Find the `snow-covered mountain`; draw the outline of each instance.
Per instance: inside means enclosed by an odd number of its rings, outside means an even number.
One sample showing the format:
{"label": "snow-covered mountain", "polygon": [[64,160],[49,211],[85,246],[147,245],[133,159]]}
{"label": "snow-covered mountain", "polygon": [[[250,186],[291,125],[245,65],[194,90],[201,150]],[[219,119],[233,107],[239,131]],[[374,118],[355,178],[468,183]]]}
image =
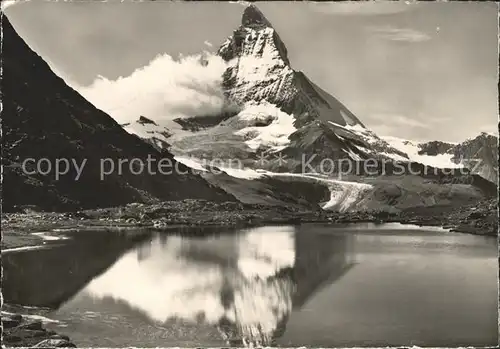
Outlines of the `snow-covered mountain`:
{"label": "snow-covered mountain", "polygon": [[[221,84],[228,108],[224,108],[220,114],[207,116],[194,115],[187,119],[175,120],[177,127],[166,130],[173,135],[163,140],[178,160],[193,168],[202,169],[204,178],[223,188],[242,200],[254,203],[282,200],[273,196],[293,181],[293,185],[310,178],[301,174],[304,156],[308,159],[315,158],[309,164],[317,169],[323,159],[360,161],[371,159],[405,162],[409,167],[420,164],[437,168],[458,168],[466,166],[455,158],[466,150],[458,151],[458,145],[442,142],[415,142],[402,140],[392,137],[381,137],[364,125],[362,121],[337,99],[319,87],[303,73],[293,69],[285,45],[272,25],[253,4],[244,9],[241,24],[221,46],[217,53],[226,63]],[[386,182],[365,185],[366,178],[344,178],[350,182],[319,178],[315,180],[330,190],[330,199],[322,202],[322,208],[344,211],[356,208],[380,207],[380,199],[373,199],[380,189],[393,184]],[[409,202],[416,205],[439,203],[444,194],[437,194],[439,190],[446,189],[436,176],[435,183],[428,183],[422,178],[408,178],[409,183],[397,184],[402,194],[397,204],[402,207]],[[142,125],[136,123],[126,128],[144,138],[151,138],[164,133],[165,125],[151,123]],[[228,177],[210,175],[202,164],[214,159],[219,160],[216,167],[222,168]],[[437,198],[421,201],[419,193],[424,190],[436,193]],[[245,169],[230,168],[229,161],[238,159]],[[481,197],[473,189],[463,197]],[[491,177],[488,167],[479,172]],[[156,138],[152,143],[159,144]],[[221,165],[220,160],[228,162]]]}
{"label": "snow-covered mountain", "polygon": [[314,120],[332,121],[343,126],[348,125],[362,125],[361,121],[336,99],[323,91],[308,79],[303,73],[293,70],[287,55],[287,50],[278,33],[264,16],[255,6],[251,5],[245,9],[242,18],[242,23],[224,43],[217,53],[228,63],[228,67],[224,74],[223,82],[227,97],[240,105],[249,102],[258,102],[265,101],[279,108],[286,113],[294,116],[297,129]]}
{"label": "snow-covered mountain", "polygon": [[490,133],[482,132],[480,135],[472,139],[467,140],[454,146],[451,150],[453,154],[453,161],[456,162],[461,163],[473,172],[494,183],[498,183],[498,136]]}
{"label": "snow-covered mountain", "polygon": [[[390,136],[382,136],[389,144],[407,154],[410,161],[420,163],[429,166],[440,168],[459,168],[463,166],[452,161],[453,155],[449,151],[455,145],[453,144],[441,142],[423,142],[408,140]],[[442,143],[443,147],[437,146],[433,146],[438,143]]]}
{"label": "snow-covered mountain", "polygon": [[[220,118],[220,123],[206,127],[190,129],[191,133],[175,134],[167,142],[172,145],[172,152],[198,158],[229,158],[236,155],[246,159],[257,160],[259,153],[283,151],[290,160],[284,169],[293,171],[302,154],[314,155],[320,160],[327,157],[336,159],[347,158],[355,160],[377,157],[402,159],[407,160],[407,155],[394,147],[365,127],[363,123],[337,99],[309,80],[305,74],[292,68],[285,45],[277,32],[266,18],[253,4],[244,9],[241,24],[221,46],[217,53],[227,62],[227,68],[223,74],[222,88],[227,99],[227,104],[233,106],[236,112],[228,118]],[[135,125],[128,129],[142,137],[148,133],[163,132],[161,126],[154,132],[149,124],[146,131]],[[253,168],[262,165],[255,162],[249,163]],[[238,149],[237,155],[233,149]]]}
{"label": "snow-covered mountain", "polygon": [[406,153],[411,161],[438,168],[468,168],[473,174],[477,174],[493,183],[497,183],[498,179],[498,136],[490,133],[483,132],[475,138],[459,143],[453,143],[437,141],[421,142],[401,139],[394,137],[382,137],[394,147]]}
{"label": "snow-covered mountain", "polygon": [[[271,123],[258,128],[252,128],[254,149],[267,150],[270,144],[269,129],[275,130],[275,137],[279,146],[270,149],[274,151],[281,150],[293,158],[304,153],[313,152],[321,157],[329,156],[335,152],[335,158],[349,157],[355,160],[368,156],[387,154],[405,158],[405,154],[398,151],[365,127],[362,122],[339,101],[308,79],[306,75],[293,69],[289,60],[286,47],[279,35],[262,13],[255,6],[251,5],[244,10],[241,24],[219,49],[218,54],[229,63],[224,75],[223,84],[227,98],[239,105],[246,111],[249,105],[253,108],[254,103],[268,106],[268,113],[275,116]],[[320,142],[324,150],[318,153],[316,145]],[[272,108],[279,108],[281,113],[273,113]]]}

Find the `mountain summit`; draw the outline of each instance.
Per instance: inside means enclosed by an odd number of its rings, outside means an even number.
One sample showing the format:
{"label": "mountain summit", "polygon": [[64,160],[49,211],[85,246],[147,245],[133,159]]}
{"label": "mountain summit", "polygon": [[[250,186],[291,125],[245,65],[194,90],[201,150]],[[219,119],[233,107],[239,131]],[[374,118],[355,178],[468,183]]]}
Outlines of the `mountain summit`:
{"label": "mountain summit", "polygon": [[162,126],[132,124],[127,126],[128,130],[160,147],[168,144],[174,154],[181,157],[187,156],[202,159],[218,159],[231,160],[235,158],[245,161],[245,165],[262,168],[257,161],[263,152],[283,152],[291,161],[279,168],[271,164],[263,167],[272,170],[296,171],[302,154],[314,155],[317,161],[327,158],[334,160],[346,158],[356,160],[371,158],[392,158],[407,161],[408,157],[405,153],[393,147],[364,126],[360,119],[336,98],[318,86],[303,73],[292,68],[287,49],[276,29],[255,5],[249,5],[243,12],[240,24],[220,47],[217,53],[226,63],[221,85],[228,108],[222,108],[220,115],[196,116],[174,121],[182,126],[183,132],[169,127],[167,134]]}
{"label": "mountain summit", "polygon": [[221,47],[217,53],[228,62],[229,66],[224,75],[224,87],[229,98],[238,103],[266,101],[277,106],[288,114],[293,114],[298,121],[296,126],[302,126],[306,123],[315,119],[335,122],[341,125],[363,125],[344,105],[313,83],[302,73],[292,69],[287,50],[285,45],[277,32],[258,8],[251,4],[243,11],[241,27],[237,28]]}
{"label": "mountain summit", "polygon": [[227,108],[222,108],[220,115],[201,116],[196,114],[189,118],[172,120],[182,126],[182,133],[175,125],[166,131],[162,125],[140,125],[136,123],[127,126],[127,130],[149,140],[156,136],[152,143],[160,147],[167,145],[176,156],[190,156],[200,159],[221,159],[230,160],[236,157],[250,167],[261,167],[257,161],[263,152],[283,152],[291,161],[278,168],[272,163],[264,167],[271,170],[297,171],[303,154],[314,155],[317,161],[327,158],[334,160],[346,158],[356,160],[371,158],[390,158],[407,161],[408,157],[405,153],[391,146],[366,127],[358,117],[336,98],[311,81],[304,73],[293,69],[286,46],[275,28],[255,5],[249,5],[242,13],[241,23],[220,47],[216,54],[226,62],[226,68],[222,74],[221,86]]}
{"label": "mountain summit", "polygon": [[[255,5],[249,5],[242,13],[241,23],[220,47],[217,53],[227,64],[222,77],[222,87],[228,107],[216,115],[194,115],[189,118],[172,120],[182,126],[182,132],[175,128],[167,129],[162,125],[134,123],[125,127],[160,148],[168,147],[176,155],[182,158],[186,156],[204,160],[219,159],[230,161],[236,158],[242,160],[246,167],[263,168],[273,171],[301,171],[304,158],[314,157],[313,166],[317,166],[325,159],[336,161],[342,159],[361,161],[368,159],[385,159],[403,162],[413,162],[440,168],[461,167],[450,159],[455,155],[448,152],[454,145],[434,141],[421,147],[386,137],[382,138],[366,127],[360,119],[335,97],[317,85],[302,72],[293,69],[285,44],[276,29]],[[259,160],[262,154],[282,152],[288,160],[278,166],[270,160],[266,165]],[[491,180],[496,174],[489,170],[481,170],[482,175]],[[455,157],[470,153],[465,148],[477,149],[475,146],[462,148]],[[494,154],[487,159],[496,158]]]}
{"label": "mountain summit", "polygon": [[242,19],[242,25],[245,26],[264,26],[271,27],[271,24],[258,8],[254,5],[249,5],[251,6],[246,7],[243,14]]}
{"label": "mountain summit", "polygon": [[[227,63],[228,67],[223,76],[223,85],[227,98],[237,104],[244,106],[259,104],[274,107],[293,117],[293,128],[287,128],[288,134],[282,134],[289,140],[287,150],[290,155],[315,151],[320,142],[322,147],[330,155],[335,153],[337,157],[349,157],[357,159],[378,154],[393,155],[399,159],[407,159],[405,154],[397,150],[368,130],[358,118],[337,99],[314,83],[303,73],[292,68],[285,45],[269,21],[255,5],[250,5],[243,12],[241,24],[221,46],[218,53]],[[276,123],[283,123],[275,117],[275,122],[267,126],[276,128]]]}

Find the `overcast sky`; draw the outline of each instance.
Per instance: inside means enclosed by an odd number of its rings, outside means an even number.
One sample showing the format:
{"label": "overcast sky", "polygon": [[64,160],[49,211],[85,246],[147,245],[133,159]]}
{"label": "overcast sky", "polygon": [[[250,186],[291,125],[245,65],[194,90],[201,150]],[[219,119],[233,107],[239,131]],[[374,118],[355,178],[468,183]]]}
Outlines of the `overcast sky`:
{"label": "overcast sky", "polygon": [[[398,3],[346,2],[336,3],[258,2],[258,6],[274,26],[287,46],[292,67],[306,73],[310,79],[339,99],[367,125],[381,135],[388,135],[411,139],[460,141],[475,136],[482,131],[497,132],[497,86],[498,42],[497,31],[498,9],[495,3]],[[244,7],[240,4],[215,2],[122,2],[111,0],[104,2],[52,2],[33,0],[5,8],[6,14],[18,32],[59,74],[73,85],[88,86],[100,75],[110,79],[129,75],[135,70],[146,65],[158,54],[166,53],[174,57],[216,49],[239,24]]]}

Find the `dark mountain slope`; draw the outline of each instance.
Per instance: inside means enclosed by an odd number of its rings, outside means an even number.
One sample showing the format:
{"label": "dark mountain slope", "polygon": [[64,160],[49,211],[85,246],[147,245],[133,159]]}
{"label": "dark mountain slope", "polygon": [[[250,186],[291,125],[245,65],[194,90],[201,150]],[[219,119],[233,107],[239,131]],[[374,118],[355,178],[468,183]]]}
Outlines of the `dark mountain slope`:
{"label": "dark mountain slope", "polygon": [[496,184],[498,184],[498,137],[494,135],[483,132],[478,136],[473,139],[467,140],[453,147],[450,151],[453,155],[453,161],[458,163],[462,162],[465,166],[475,173],[483,177]]}
{"label": "dark mountain slope", "polygon": [[[120,205],[131,202],[146,202],[192,198],[200,198],[219,201],[235,200],[232,196],[207,184],[201,177],[191,174],[159,174],[157,164],[160,159],[184,172],[187,168],[173,160],[172,154],[165,152],[161,153],[135,136],[129,134],[107,114],[97,109],[52,72],[42,58],[32,51],[18,35],[6,17],[2,15],[2,66],[3,72],[1,86],[2,112],[3,186],[2,195],[4,211],[13,211],[24,205],[35,205],[44,210],[63,210]],[[20,168],[26,158],[42,159],[46,157],[53,165],[57,159],[63,158],[79,162],[88,160],[79,179],[75,181],[76,173],[74,167],[57,181],[53,171],[46,176],[40,174],[28,175]],[[136,175],[132,173],[127,162],[121,174],[118,173],[118,160],[141,159],[145,165],[149,155],[153,171],[145,170]],[[101,181],[101,159],[111,159],[116,165],[116,170]],[[139,173],[140,166],[138,160],[131,170]],[[27,169],[33,171],[33,165]]]}
{"label": "dark mountain slope", "polygon": [[419,155],[425,155],[436,156],[436,155],[445,153],[449,151],[454,147],[454,145],[450,143],[438,141],[431,141],[429,142],[424,143],[417,145],[420,149],[418,152]]}

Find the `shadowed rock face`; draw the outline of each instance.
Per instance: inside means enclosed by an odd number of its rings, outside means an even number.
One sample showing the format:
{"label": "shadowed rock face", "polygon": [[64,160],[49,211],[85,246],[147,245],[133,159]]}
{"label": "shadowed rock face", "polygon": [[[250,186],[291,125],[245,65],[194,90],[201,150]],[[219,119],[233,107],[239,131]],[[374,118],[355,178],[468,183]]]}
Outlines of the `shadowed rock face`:
{"label": "shadowed rock face", "polygon": [[271,26],[270,22],[268,21],[262,13],[256,6],[252,5],[249,5],[245,10],[242,17],[242,25],[245,26],[257,26],[261,25],[266,26]]}
{"label": "shadowed rock face", "polygon": [[475,138],[456,145],[451,151],[454,156],[452,161],[461,162],[475,174],[479,175],[493,183],[498,184],[498,137],[484,132]]}
{"label": "shadowed rock face", "polygon": [[143,125],[146,124],[150,124],[158,126],[157,125],[155,121],[154,123],[154,121],[143,116],[140,116],[139,120],[137,122]]}
{"label": "shadowed rock face", "polygon": [[42,307],[57,308],[75,294],[88,282],[111,266],[125,251],[146,238],[148,234],[138,234],[130,239],[104,232],[82,232],[79,237],[78,233],[74,239],[59,246],[43,248],[31,252],[19,251],[8,252],[2,255],[3,277],[2,292],[5,303]]}
{"label": "shadowed rock face", "polygon": [[452,161],[458,164],[460,163],[474,174],[478,175],[487,180],[494,183],[498,183],[498,137],[494,135],[483,132],[475,138],[470,139],[458,144],[453,144],[437,141],[433,141],[419,144],[418,147],[420,148],[419,155],[428,155],[433,156],[445,154],[452,154]]}
{"label": "shadowed rock face", "polygon": [[449,152],[454,146],[453,144],[439,141],[432,141],[425,143],[419,144],[420,149],[418,153],[420,155],[427,155],[434,156],[439,154],[443,154]]}
{"label": "shadowed rock face", "polygon": [[[2,110],[4,183],[2,195],[4,211],[13,211],[24,205],[34,205],[47,210],[70,210],[82,208],[114,206],[132,202],[150,202],[169,199],[199,198],[220,201],[235,200],[232,196],[210,186],[200,177],[192,174],[180,175],[175,173],[164,175],[158,173],[158,161],[164,157],[175,167],[177,163],[170,153],[158,151],[135,136],[129,134],[109,116],[92,105],[51,71],[48,65],[23,42],[9,22],[6,16],[2,16],[3,42],[2,60],[3,72],[1,88]],[[81,177],[76,181],[77,170],[71,165],[69,171],[56,180],[53,171],[46,176],[38,174],[28,174],[20,167],[26,158],[42,159],[46,157],[53,165],[57,159],[75,160],[79,164],[86,161]],[[101,180],[101,159],[109,159],[117,166],[119,158],[126,160],[121,176],[116,167],[113,173]],[[130,159],[141,159],[145,165],[148,156],[154,159],[153,171],[143,170],[136,174],[139,166],[130,166]],[[188,170],[184,165],[178,165],[182,171]],[[32,163],[27,169],[32,172],[34,168]]]}

